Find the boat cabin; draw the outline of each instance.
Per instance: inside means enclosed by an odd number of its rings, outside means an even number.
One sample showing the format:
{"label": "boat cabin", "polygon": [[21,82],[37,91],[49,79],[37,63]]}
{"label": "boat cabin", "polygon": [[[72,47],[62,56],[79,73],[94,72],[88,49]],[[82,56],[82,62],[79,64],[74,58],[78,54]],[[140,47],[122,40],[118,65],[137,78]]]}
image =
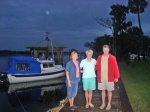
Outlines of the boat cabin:
{"label": "boat cabin", "polygon": [[41,73],[41,69],[40,64],[37,60],[31,57],[19,56],[11,56],[13,57],[9,57],[8,60],[8,61],[3,72],[7,73],[8,74],[20,74],[35,73]]}
{"label": "boat cabin", "polygon": [[52,60],[39,60],[37,61],[41,64],[40,65],[42,71],[55,69],[55,62]]}

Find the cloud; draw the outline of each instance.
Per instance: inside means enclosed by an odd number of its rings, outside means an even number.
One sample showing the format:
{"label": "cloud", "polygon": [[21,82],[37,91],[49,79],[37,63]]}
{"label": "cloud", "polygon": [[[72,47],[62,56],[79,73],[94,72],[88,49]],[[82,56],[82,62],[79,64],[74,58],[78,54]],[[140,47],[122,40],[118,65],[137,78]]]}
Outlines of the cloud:
{"label": "cloud", "polygon": [[[84,50],[85,48],[83,47],[85,42],[89,42],[94,40],[97,36],[107,34],[111,34],[110,30],[100,25],[96,22],[95,18],[99,17],[101,18],[105,18],[109,17],[110,5],[115,3],[127,5],[127,1],[121,0],[106,1],[104,0],[43,0],[18,0],[20,1],[12,0],[3,0],[0,4],[1,9],[0,12],[0,40],[1,38],[0,45],[0,49],[25,50],[25,46],[36,42],[45,38],[45,32],[47,31],[51,33],[50,37],[54,40],[68,46],[68,50],[69,49],[74,47],[79,50]],[[145,13],[141,14],[142,26],[145,34],[150,34],[149,29],[148,23],[150,23],[148,17],[150,16],[148,12],[150,8],[147,8]],[[137,19],[137,15],[130,14],[127,19],[133,21],[133,25],[138,25]]]}

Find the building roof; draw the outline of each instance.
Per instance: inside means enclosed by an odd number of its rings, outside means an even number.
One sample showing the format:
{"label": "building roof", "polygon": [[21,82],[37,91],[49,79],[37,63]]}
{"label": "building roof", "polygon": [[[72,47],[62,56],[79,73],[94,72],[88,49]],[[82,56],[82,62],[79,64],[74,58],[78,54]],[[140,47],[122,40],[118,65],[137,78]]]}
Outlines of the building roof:
{"label": "building roof", "polygon": [[52,41],[51,43],[51,38],[50,40],[47,36],[45,39],[45,40],[40,41],[34,44],[28,46],[25,48],[44,48],[49,47],[49,48],[53,47],[58,48],[65,48],[67,47],[62,44],[57,42],[56,42],[52,40]]}

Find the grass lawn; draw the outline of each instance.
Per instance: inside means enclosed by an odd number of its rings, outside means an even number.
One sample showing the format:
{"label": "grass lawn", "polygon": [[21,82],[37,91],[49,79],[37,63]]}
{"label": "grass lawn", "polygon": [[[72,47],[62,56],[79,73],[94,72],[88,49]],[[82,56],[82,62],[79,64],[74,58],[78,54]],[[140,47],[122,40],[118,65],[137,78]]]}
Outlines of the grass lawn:
{"label": "grass lawn", "polygon": [[125,88],[134,112],[150,112],[150,61],[134,61],[136,62],[131,62],[130,65],[128,65],[124,62],[119,62],[119,67],[121,74],[122,80],[124,84]]}

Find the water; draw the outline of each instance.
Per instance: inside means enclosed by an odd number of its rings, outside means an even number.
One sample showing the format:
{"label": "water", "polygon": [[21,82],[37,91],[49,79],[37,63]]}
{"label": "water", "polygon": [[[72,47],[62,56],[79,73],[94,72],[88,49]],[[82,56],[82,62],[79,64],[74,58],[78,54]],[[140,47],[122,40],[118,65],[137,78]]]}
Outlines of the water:
{"label": "water", "polygon": [[[66,96],[66,88],[64,83],[62,83],[58,85],[48,85],[52,82],[51,81],[50,79],[49,81],[37,82],[25,84],[9,85],[9,87],[7,88],[0,88],[0,112],[45,112],[51,108],[55,107],[59,105],[59,101],[65,98]],[[6,56],[2,56],[4,57],[0,57],[0,71],[1,73],[6,64],[8,57]],[[68,55],[64,55],[63,60],[64,67],[69,60],[69,56]],[[84,55],[80,55],[79,57],[79,61],[84,58]],[[57,80],[57,82],[62,82],[63,79],[59,79],[61,80]]]}
{"label": "water", "polygon": [[54,86],[44,86],[32,88],[18,89],[16,87],[14,91],[13,88],[14,87],[9,87],[8,90],[6,89],[1,90],[0,93],[1,100],[0,101],[0,112],[45,112],[51,108],[55,107],[55,106],[59,105],[59,101],[65,98],[66,96],[65,85],[56,85]]}
{"label": "water", "polygon": [[0,55],[0,71],[1,73],[4,68],[6,64],[8,57],[9,56],[3,56],[1,57]]}

